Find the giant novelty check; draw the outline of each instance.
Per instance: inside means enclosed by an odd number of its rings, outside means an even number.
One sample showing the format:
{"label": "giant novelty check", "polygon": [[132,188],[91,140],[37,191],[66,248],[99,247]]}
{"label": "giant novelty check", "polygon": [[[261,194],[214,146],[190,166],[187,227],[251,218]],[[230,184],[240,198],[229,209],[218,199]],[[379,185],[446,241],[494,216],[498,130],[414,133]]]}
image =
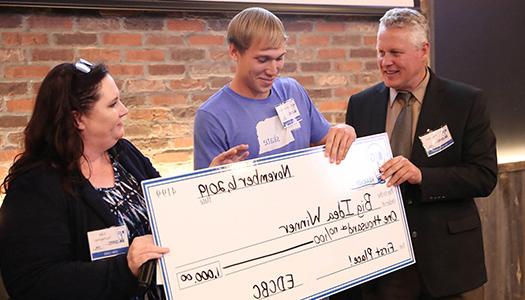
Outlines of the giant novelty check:
{"label": "giant novelty check", "polygon": [[329,163],[321,146],[198,171],[179,176],[149,180],[142,182],[155,241],[158,245],[170,248],[170,252],[160,260],[163,278],[168,299],[315,299],[322,298],[409,265],[415,262],[399,188],[388,188],[378,175],[379,166],[392,156],[386,133],[357,139],[353,144],[345,160],[339,165]]}

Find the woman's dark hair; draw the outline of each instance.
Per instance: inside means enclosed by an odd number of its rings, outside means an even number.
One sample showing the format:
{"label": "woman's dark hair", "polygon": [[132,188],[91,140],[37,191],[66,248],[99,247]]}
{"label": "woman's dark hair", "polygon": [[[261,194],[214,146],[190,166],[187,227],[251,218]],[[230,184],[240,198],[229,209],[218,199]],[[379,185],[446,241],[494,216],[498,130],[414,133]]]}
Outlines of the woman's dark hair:
{"label": "woman's dark hair", "polygon": [[99,88],[102,80],[108,73],[106,66],[102,64],[94,65],[81,60],[75,64],[65,63],[55,66],[47,75],[40,86],[31,118],[24,131],[24,151],[17,156],[2,184],[4,191],[8,190],[11,183],[19,176],[37,167],[43,166],[55,169],[60,175],[64,191],[69,194],[73,194],[72,183],[81,178],[79,162],[83,154],[84,147],[79,130],[77,129],[75,115],[88,113],[99,98]]}

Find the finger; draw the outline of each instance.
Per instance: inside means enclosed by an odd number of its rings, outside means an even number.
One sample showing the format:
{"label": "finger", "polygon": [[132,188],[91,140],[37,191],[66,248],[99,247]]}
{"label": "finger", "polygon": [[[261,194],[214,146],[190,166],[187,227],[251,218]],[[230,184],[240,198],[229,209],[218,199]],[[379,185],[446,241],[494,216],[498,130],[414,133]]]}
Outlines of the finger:
{"label": "finger", "polygon": [[335,129],[334,128],[330,128],[327,135],[327,139],[325,145],[325,157],[329,157],[331,153],[333,144],[333,141],[335,133],[334,134]]}
{"label": "finger", "polygon": [[401,185],[400,184],[405,181],[403,180],[404,176],[408,173],[408,169],[406,168],[400,168],[399,170],[394,173],[389,181],[389,186],[397,185]]}
{"label": "finger", "polygon": [[345,159],[348,152],[353,141],[353,139],[349,137],[350,138],[345,139],[344,146],[339,148],[338,159],[337,164],[338,164],[343,160]]}
{"label": "finger", "polygon": [[342,135],[339,133],[338,135],[337,132],[334,136],[333,140],[332,147],[330,154],[330,162],[333,163],[337,161],[338,159],[339,149],[343,146],[341,145],[342,141]]}

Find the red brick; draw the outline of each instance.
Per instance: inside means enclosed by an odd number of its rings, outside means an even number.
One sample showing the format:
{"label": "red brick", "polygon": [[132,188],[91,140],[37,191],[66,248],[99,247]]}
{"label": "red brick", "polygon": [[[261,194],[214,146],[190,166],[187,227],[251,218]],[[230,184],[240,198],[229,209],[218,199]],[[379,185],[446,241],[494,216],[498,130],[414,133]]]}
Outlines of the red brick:
{"label": "red brick", "polygon": [[25,127],[29,119],[25,116],[21,116],[3,115],[5,116],[0,116],[0,128]]}
{"label": "red brick", "polygon": [[147,34],[146,36],[146,40],[145,45],[183,45],[183,40],[180,36],[176,36],[163,34]]}
{"label": "red brick", "polygon": [[231,72],[230,64],[227,64],[223,62],[210,62],[208,63],[204,63],[192,65],[190,67],[190,73],[193,74],[205,75],[216,74],[230,74]]}
{"label": "red brick", "polygon": [[94,44],[97,42],[97,38],[96,34],[82,33],[74,33],[70,34],[54,34],[55,43],[58,45],[89,45]]}
{"label": "red brick", "polygon": [[10,63],[15,62],[22,62],[24,59],[24,54],[23,49],[17,48],[19,49],[7,49],[3,48],[5,49],[0,49],[0,62],[4,63],[6,62]]}
{"label": "red brick", "polygon": [[96,32],[106,30],[111,30],[115,31],[120,29],[120,23],[118,19],[114,18],[94,18],[82,17],[76,19],[77,27],[82,31],[94,31]]}
{"label": "red brick", "polygon": [[339,22],[320,22],[316,23],[316,31],[319,32],[341,32],[345,30],[345,23]]}
{"label": "red brick", "polygon": [[[37,82],[32,82],[30,83],[31,87],[31,90],[34,95],[36,95],[38,92],[42,82],[40,81],[35,81]],[[42,79],[43,81],[43,78]]]}
{"label": "red brick", "polygon": [[302,63],[300,64],[301,68],[302,71],[307,72],[325,72],[330,71],[330,63],[328,62],[314,62],[310,63]]}
{"label": "red brick", "polygon": [[227,31],[228,23],[229,25],[229,20],[225,19],[221,19],[219,20],[209,20],[207,21],[208,27],[210,30],[217,31]]}
{"label": "red brick", "polygon": [[312,99],[323,98],[329,98],[332,96],[331,89],[308,89],[308,93],[309,95]]}
{"label": "red brick", "polygon": [[93,62],[110,62],[119,61],[120,59],[120,51],[118,50],[112,50],[96,48],[90,48],[86,49],[79,49],[79,55],[83,58]]}
{"label": "red brick", "polygon": [[8,134],[7,139],[10,144],[15,145],[19,148],[23,148],[24,134],[22,130],[21,132],[17,132],[11,133]]}
{"label": "red brick", "polygon": [[164,64],[160,65],[149,65],[148,67],[150,76],[151,75],[179,75],[184,73],[186,69],[184,65]]}
{"label": "red brick", "polygon": [[183,90],[193,90],[198,89],[202,90],[202,89],[206,88],[207,82],[206,80],[200,79],[180,79],[178,80],[172,80],[170,83],[170,88],[176,90],[182,89]]}
{"label": "red brick", "polygon": [[230,82],[231,82],[232,78],[233,77],[226,76],[228,77],[223,77],[211,76],[213,77],[209,77],[208,80],[210,82],[211,88],[215,89],[219,89]]}
{"label": "red brick", "polygon": [[14,95],[21,95],[27,93],[28,90],[26,82],[2,82],[4,81],[0,82],[0,95],[6,97],[10,97]]}
{"label": "red brick", "polygon": [[169,30],[182,31],[190,31],[194,32],[199,31],[204,31],[205,27],[205,23],[203,21],[199,20],[178,20],[171,19],[167,20],[167,27]]}
{"label": "red brick", "polygon": [[346,97],[347,99],[354,94],[355,94],[361,91],[363,89],[354,87],[353,88],[343,87],[339,87],[334,90],[334,96],[339,97]]}
{"label": "red brick", "polygon": [[173,49],[171,52],[171,58],[176,61],[177,61],[200,60],[205,58],[205,50],[203,49],[189,49],[186,48],[182,49]]}
{"label": "red brick", "polygon": [[13,162],[16,155],[22,152],[22,149],[7,149],[5,150],[0,150],[0,162],[7,162],[10,164]]}
{"label": "red brick", "polygon": [[190,150],[186,151],[176,151],[171,150],[156,154],[152,157],[155,162],[164,163],[171,163],[182,162],[186,161],[191,160],[192,156],[192,152]]}
{"label": "red brick", "polygon": [[377,36],[373,35],[375,36],[364,36],[363,39],[363,44],[366,46],[371,46],[375,47],[377,42]]}
{"label": "red brick", "polygon": [[306,87],[310,87],[314,85],[314,77],[312,76],[294,76],[294,80],[295,78],[302,86]]}
{"label": "red brick", "polygon": [[202,93],[191,93],[191,97],[190,102],[191,103],[197,106],[198,106],[201,104],[213,95],[216,90],[212,91],[210,91]]}
{"label": "red brick", "polygon": [[370,71],[375,71],[379,69],[377,63],[377,61],[369,61],[365,62],[365,70]]}
{"label": "red brick", "polygon": [[9,112],[31,112],[33,109],[34,105],[34,101],[30,99],[18,99],[16,100],[12,100],[6,101],[6,105],[8,113]]}
{"label": "red brick", "polygon": [[335,45],[342,45],[357,46],[361,45],[361,36],[359,35],[344,35],[340,36],[333,36],[332,39],[332,44]]}
{"label": "red brick", "polygon": [[320,101],[318,107],[320,111],[342,111],[346,110],[348,104],[346,100],[339,100],[335,101]]}
{"label": "red brick", "polygon": [[361,70],[362,68],[362,63],[359,61],[354,61],[356,60],[352,61],[337,62],[336,66],[336,70],[342,72],[356,72]]}
{"label": "red brick", "polygon": [[55,29],[64,29],[68,30],[72,29],[73,25],[73,18],[71,17],[56,16],[50,15],[33,15],[28,17],[28,22],[29,28],[42,29],[48,29],[46,28]]}
{"label": "red brick", "polygon": [[208,49],[209,54],[209,58],[214,61],[230,61],[231,59],[227,51],[222,46],[221,48],[213,49]]}
{"label": "red brick", "polygon": [[179,93],[166,93],[164,94],[159,94],[151,96],[149,98],[152,104],[160,106],[168,106],[179,105],[183,105],[187,103],[187,96]]}
{"label": "red brick", "polygon": [[291,73],[296,71],[298,67],[297,64],[298,63],[286,63],[283,68],[282,71],[284,73]]}
{"label": "red brick", "polygon": [[295,34],[289,34],[287,39],[286,41],[286,45],[288,46],[292,46],[296,45],[297,41],[297,38]]}
{"label": "red brick", "polygon": [[318,52],[318,59],[344,59],[345,57],[346,51],[343,49],[333,48],[329,48],[327,49],[320,49]]}
{"label": "red brick", "polygon": [[324,46],[328,45],[329,41],[329,37],[324,35],[309,35],[305,36],[301,36],[299,40],[299,44],[305,46]]}
{"label": "red brick", "polygon": [[351,49],[350,52],[350,58],[369,58],[376,57],[376,50],[367,48],[363,48],[359,49]]}
{"label": "red brick", "polygon": [[32,55],[32,61],[60,61],[62,62],[67,61],[72,61],[74,58],[74,49],[42,49],[36,48],[31,51]]}
{"label": "red brick", "polygon": [[125,128],[125,135],[128,137],[133,136],[144,137],[149,136],[152,132],[152,127],[148,126],[144,126],[143,124],[134,124],[132,125],[126,125]]}
{"label": "red brick", "polygon": [[307,47],[301,47],[297,49],[288,49],[285,57],[288,61],[292,60],[303,61],[310,61],[314,59],[315,54],[314,49]]}
{"label": "red brick", "polygon": [[102,41],[103,43],[108,45],[123,46],[137,46],[142,45],[142,35],[137,33],[138,34],[132,33],[107,33],[102,35]]}
{"label": "red brick", "polygon": [[160,92],[165,90],[165,85],[163,81],[155,80],[128,80],[126,86],[126,92]]}
{"label": "red brick", "polygon": [[164,25],[164,19],[162,18],[149,18],[142,17],[138,18],[125,18],[124,21],[124,28],[130,30],[138,30],[142,31],[155,30],[159,30],[163,29]]}
{"label": "red brick", "polygon": [[323,75],[316,76],[316,82],[318,86],[339,86],[346,85],[348,81],[348,80],[345,75],[339,74],[321,74]]}
{"label": "red brick", "polygon": [[193,35],[188,38],[188,44],[191,45],[223,45],[225,40],[224,36],[216,35]]}
{"label": "red brick", "polygon": [[146,97],[143,96],[145,95],[134,95],[131,93],[124,92],[126,93],[121,93],[122,97],[123,95],[122,102],[129,108],[146,105]]}
{"label": "red brick", "polygon": [[108,67],[111,74],[115,76],[136,76],[143,75],[144,73],[144,67],[141,65],[133,65],[125,64],[127,65],[119,64],[110,64]]}
{"label": "red brick", "polygon": [[196,106],[185,106],[183,107],[177,106],[173,108],[172,107],[172,111],[173,117],[177,120],[186,120],[190,119],[192,120],[194,119],[197,108]]}
{"label": "red brick", "polygon": [[0,18],[0,28],[17,28],[22,26],[23,17],[20,15],[2,15]]}
{"label": "red brick", "polygon": [[313,23],[311,22],[292,20],[284,22],[284,26],[287,32],[309,32],[313,30]]}
{"label": "red brick", "polygon": [[43,33],[32,33],[10,32],[3,32],[2,35],[3,44],[6,45],[44,45],[48,43],[48,39],[47,34]]}
{"label": "red brick", "polygon": [[165,57],[164,52],[165,51],[154,49],[150,49],[148,50],[128,50],[126,56],[128,61],[163,61]]}
{"label": "red brick", "polygon": [[156,122],[161,121],[168,121],[172,117],[172,113],[170,109],[152,108],[136,108],[129,111],[129,118],[133,120],[156,121]]}
{"label": "red brick", "polygon": [[25,66],[6,66],[4,69],[4,73],[7,78],[34,78],[39,79],[43,78],[47,74],[50,69],[50,66],[27,65]]}
{"label": "red brick", "polygon": [[181,137],[179,138],[174,138],[172,142],[176,149],[177,148],[189,148],[193,147],[193,138],[191,137]]}

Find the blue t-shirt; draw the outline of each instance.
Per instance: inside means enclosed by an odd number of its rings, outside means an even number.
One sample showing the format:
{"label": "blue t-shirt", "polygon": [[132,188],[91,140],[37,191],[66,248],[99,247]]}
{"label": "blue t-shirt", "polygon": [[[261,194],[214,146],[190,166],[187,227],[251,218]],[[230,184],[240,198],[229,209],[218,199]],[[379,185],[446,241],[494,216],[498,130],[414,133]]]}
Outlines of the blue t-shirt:
{"label": "blue t-shirt", "polygon": [[[250,153],[248,159],[305,148],[322,140],[330,128],[330,124],[319,112],[315,107],[304,88],[295,80],[291,78],[278,78],[273,83],[269,97],[262,99],[255,99],[243,97],[235,92],[226,85],[201,105],[196,114],[194,132],[194,168],[199,169],[208,167],[213,158],[220,153],[240,144],[248,144]],[[299,128],[293,130],[284,128],[278,117],[275,107],[289,99],[293,99],[300,114],[301,119]]]}

